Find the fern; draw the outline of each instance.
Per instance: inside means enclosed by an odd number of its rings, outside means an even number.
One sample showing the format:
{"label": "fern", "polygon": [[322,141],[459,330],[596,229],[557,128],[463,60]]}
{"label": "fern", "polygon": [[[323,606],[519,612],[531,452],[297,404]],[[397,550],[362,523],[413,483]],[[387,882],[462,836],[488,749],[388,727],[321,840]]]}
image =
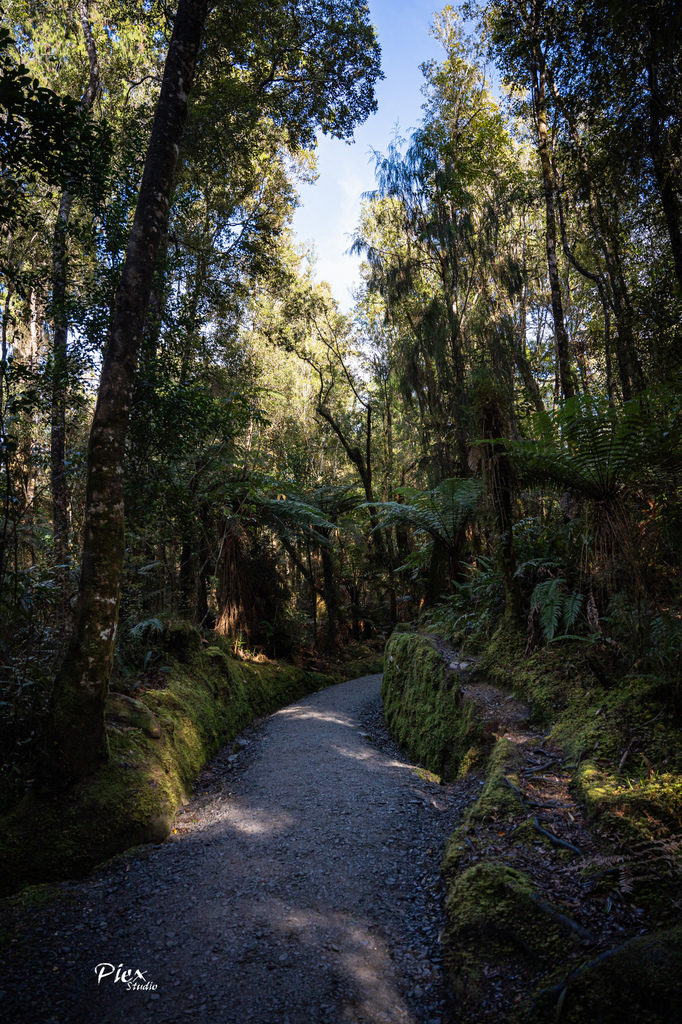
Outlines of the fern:
{"label": "fern", "polygon": [[568,400],[555,411],[536,414],[534,418],[535,441],[506,441],[507,447],[521,477],[530,483],[549,482],[565,487],[581,496],[601,501],[613,500],[623,487],[635,481],[641,481],[648,468],[680,463],[682,459],[682,444],[678,423],[664,421],[664,416],[650,415],[639,400],[627,402],[619,408],[590,396],[577,396]]}
{"label": "fern", "polygon": [[531,597],[531,612],[539,611],[540,624],[547,640],[552,640],[558,628],[562,613],[566,583],[564,579],[559,578],[544,581],[536,586]]}
{"label": "fern", "polygon": [[308,535],[313,536],[316,542],[324,545],[329,543],[326,537],[318,531],[323,530],[333,530],[337,528],[335,524],[322,513],[320,509],[313,504],[293,496],[286,496],[285,498],[267,499],[261,499],[260,506],[258,510],[261,521],[273,527],[282,535]]}
{"label": "fern", "polygon": [[130,629],[129,634],[132,637],[141,637],[145,634],[147,630],[152,630],[158,632],[163,631],[163,623],[157,618],[152,618],[139,622]]}
{"label": "fern", "polygon": [[563,622],[565,631],[568,632],[574,625],[582,609],[584,602],[584,596],[580,593],[573,591],[565,597],[563,609]]}
{"label": "fern", "polygon": [[625,894],[630,894],[636,885],[654,881],[661,882],[678,894],[682,878],[682,837],[677,834],[668,837],[657,839],[646,839],[631,844],[627,847],[621,846],[621,852],[608,856],[599,856],[592,858],[580,865],[581,873],[594,867],[600,870],[584,874],[584,881],[588,884],[595,881],[606,874],[618,873],[619,877],[618,889]]}
{"label": "fern", "polygon": [[415,491],[409,488],[402,488],[401,493],[410,500],[403,502],[386,502],[375,505],[381,527],[402,526],[410,527],[418,533],[425,533],[433,539],[442,540],[450,548],[457,546],[459,532],[476,514],[482,490],[481,481],[470,479],[445,479],[434,489],[426,491]]}
{"label": "fern", "polygon": [[569,631],[575,624],[584,603],[584,596],[580,593],[568,590],[566,580],[562,578],[556,578],[543,581],[535,586],[531,598],[531,613],[538,611],[540,625],[547,641],[552,641],[558,635],[559,625],[563,625],[562,635],[568,635]]}

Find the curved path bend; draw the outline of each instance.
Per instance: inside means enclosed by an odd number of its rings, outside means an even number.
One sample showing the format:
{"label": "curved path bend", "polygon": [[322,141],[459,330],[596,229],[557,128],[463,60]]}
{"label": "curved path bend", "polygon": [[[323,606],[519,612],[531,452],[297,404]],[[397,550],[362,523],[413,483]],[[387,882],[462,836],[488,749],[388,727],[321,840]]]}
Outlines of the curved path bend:
{"label": "curved path bend", "polygon": [[222,1024],[446,1024],[447,1015],[440,977],[438,934],[442,926],[438,866],[443,845],[458,822],[466,792],[425,780],[382,739],[378,674],[336,685],[283,709],[246,731],[237,754],[225,747],[200,778],[202,792],[185,809],[169,842],[120,860],[98,877],[62,886],[63,900],[23,915],[25,934],[12,945],[0,982],[0,1018],[25,1024],[140,1024],[152,1021]]}

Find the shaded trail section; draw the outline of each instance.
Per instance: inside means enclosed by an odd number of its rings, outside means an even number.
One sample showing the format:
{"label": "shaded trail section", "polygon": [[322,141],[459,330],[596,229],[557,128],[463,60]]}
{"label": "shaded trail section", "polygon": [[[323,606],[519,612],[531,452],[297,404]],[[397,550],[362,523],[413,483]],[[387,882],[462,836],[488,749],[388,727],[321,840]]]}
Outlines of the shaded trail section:
{"label": "shaded trail section", "polygon": [[467,787],[441,787],[416,773],[380,736],[379,674],[333,686],[279,711],[247,732],[240,754],[224,749],[202,777],[223,779],[211,793],[199,793],[180,818],[177,831],[167,843],[123,858],[94,879],[60,886],[62,898],[45,910],[22,911],[21,923],[6,959],[0,1014],[7,1020],[48,1024],[209,1021],[213,1024],[377,1024],[386,1020],[409,1024],[446,1024],[447,1016],[440,975],[438,933],[442,925],[437,865],[445,842],[460,819]]}

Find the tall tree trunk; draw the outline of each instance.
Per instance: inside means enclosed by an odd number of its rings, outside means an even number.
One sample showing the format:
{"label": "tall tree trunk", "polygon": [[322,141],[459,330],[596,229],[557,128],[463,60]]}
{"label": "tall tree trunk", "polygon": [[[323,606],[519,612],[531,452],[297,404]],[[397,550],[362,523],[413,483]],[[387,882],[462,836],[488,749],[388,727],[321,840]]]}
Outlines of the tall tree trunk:
{"label": "tall tree trunk", "polygon": [[441,537],[434,537],[430,560],[425,582],[425,602],[428,608],[440,602],[448,592],[450,584],[450,549]]}
{"label": "tall tree trunk", "polygon": [[534,101],[537,124],[537,147],[541,165],[545,199],[546,221],[546,251],[557,353],[558,375],[564,398],[574,397],[575,391],[571,372],[568,336],[565,323],[556,248],[557,235],[552,166],[551,147],[547,126],[547,76],[544,57],[537,33],[533,46],[533,54],[535,65],[533,69],[533,83]]}
{"label": "tall tree trunk", "polygon": [[114,320],[103,359],[99,391],[89,441],[84,540],[78,598],[72,638],[64,661],[55,680],[51,716],[44,749],[45,778],[58,783],[81,777],[107,757],[108,751],[103,713],[114,654],[120,594],[120,577],[124,555],[124,511],[123,466],[125,445],[138,353],[160,245],[166,228],[173,177],[207,10],[207,0],[180,0],[167,57],[131,234],[115,304]]}
{"label": "tall tree trunk", "polygon": [[505,596],[505,617],[516,624],[520,619],[522,604],[520,585],[516,575],[517,566],[513,532],[514,517],[512,504],[513,472],[507,451],[500,439],[508,434],[503,400],[492,389],[484,398],[481,409],[481,430],[484,440],[484,475],[487,491],[491,498],[499,533],[498,556],[504,582]]}
{"label": "tall tree trunk", "polygon": [[370,403],[366,407],[366,438],[365,453],[357,446],[351,444],[345,436],[341,427],[328,408],[319,404],[316,410],[319,415],[328,422],[338,437],[350,461],[357,469],[361,479],[366,498],[372,532],[372,539],[376,548],[377,556],[380,562],[384,562],[385,548],[383,533],[378,524],[372,480],[371,444],[372,432],[372,407]]}
{"label": "tall tree trunk", "polygon": [[199,524],[198,570],[196,618],[200,626],[213,627],[214,623],[209,604],[209,587],[208,580],[212,573],[211,568],[212,559],[209,538],[211,534],[211,523],[210,508],[208,502],[203,502],[200,509]]}
{"label": "tall tree trunk", "polygon": [[[320,550],[323,574],[323,591],[325,604],[327,612],[327,647],[330,652],[336,651],[339,607],[339,602],[334,561],[331,547],[321,546]],[[318,527],[319,531],[329,539],[330,530]]]}
{"label": "tall tree trunk", "polygon": [[223,525],[222,539],[218,570],[218,615],[215,628],[218,633],[234,638],[243,635],[250,638],[254,630],[253,596],[249,581],[249,573],[244,561],[243,547],[245,539],[240,526],[228,520]]}
{"label": "tall tree trunk", "polygon": [[[74,184],[70,181],[62,193],[54,232],[52,257],[53,263],[52,307],[53,325],[53,370],[51,407],[50,478],[53,513],[53,533],[56,559],[62,564],[66,559],[68,552],[68,484],[66,466],[66,412],[68,319],[66,306],[68,270],[67,257],[67,241],[68,227],[74,196]],[[79,105],[80,112],[84,113],[91,109],[100,87],[100,72],[96,47],[89,20],[88,0],[79,0],[77,7],[88,57],[90,72],[88,84]]]}
{"label": "tall tree trunk", "polygon": [[67,348],[68,322],[65,309],[67,273],[67,230],[73,196],[68,188],[62,195],[53,239],[53,280],[52,299],[53,321],[53,343],[50,454],[50,482],[51,488],[55,557],[61,564],[65,560],[68,547],[68,489],[65,458],[67,367]]}
{"label": "tall tree trunk", "polygon": [[652,56],[648,62],[647,71],[649,94],[649,135],[648,146],[652,161],[668,229],[677,279],[682,290],[682,190],[679,173],[679,154],[671,154],[662,136],[662,123],[664,119],[665,109],[659,88],[657,68]]}
{"label": "tall tree trunk", "polygon": [[520,326],[518,331],[513,331],[511,339],[512,344],[514,361],[519,372],[526,392],[537,412],[544,412],[545,408],[539,386],[530,366],[527,354],[526,329],[526,295],[525,284],[520,303]]}
{"label": "tall tree trunk", "polygon": [[[31,528],[35,521],[34,499],[36,494],[36,484],[38,476],[38,468],[35,451],[37,422],[35,413],[27,413],[21,417],[18,426],[18,444],[16,454],[16,465],[17,477],[21,490],[21,516],[25,525]],[[28,306],[30,318],[28,335],[15,334],[13,341],[15,364],[24,366],[35,372],[42,354],[43,339],[41,322],[42,316],[41,306],[35,286],[29,291]],[[32,566],[36,564],[37,554],[33,539],[33,532],[30,528],[23,543],[30,554]]]}
{"label": "tall tree trunk", "polygon": [[181,613],[189,618],[193,618],[197,605],[197,560],[195,552],[196,544],[195,534],[190,525],[186,524],[183,528],[179,572],[180,609]]}
{"label": "tall tree trunk", "polygon": [[317,646],[317,590],[314,583],[314,574],[311,551],[310,542],[308,539],[307,544],[308,578],[310,583],[311,597],[312,642],[313,651]]}
{"label": "tall tree trunk", "polygon": [[11,303],[15,290],[13,278],[7,275],[5,287],[5,299],[0,317],[0,451],[2,455],[1,469],[3,477],[3,495],[2,522],[0,528],[0,596],[2,596],[5,578],[9,571],[10,558],[8,557],[11,540],[10,522],[12,517],[13,501],[13,485],[7,421],[10,395],[8,373],[8,329],[10,322]]}

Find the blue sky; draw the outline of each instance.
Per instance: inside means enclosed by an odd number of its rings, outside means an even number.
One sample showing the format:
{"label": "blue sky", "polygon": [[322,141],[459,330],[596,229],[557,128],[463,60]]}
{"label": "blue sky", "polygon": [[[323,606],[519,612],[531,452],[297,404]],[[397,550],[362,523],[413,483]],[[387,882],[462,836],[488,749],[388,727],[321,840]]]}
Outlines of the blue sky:
{"label": "blue sky", "polygon": [[420,91],[423,81],[419,65],[430,58],[442,59],[444,53],[429,33],[433,13],[446,5],[429,0],[369,0],[371,14],[382,48],[382,67],[385,77],[377,86],[378,112],[355,131],[355,142],[351,145],[321,136],[317,147],[318,181],[313,185],[299,187],[301,206],[295,213],[293,227],[299,243],[313,242],[317,254],[316,277],[329,282],[334,296],[343,310],[348,310],[352,303],[350,289],[358,280],[358,259],[344,254],[350,245],[350,236],[357,225],[362,193],[375,187],[371,149],[385,152],[398,122],[401,134],[406,136],[419,122],[423,97]]}

